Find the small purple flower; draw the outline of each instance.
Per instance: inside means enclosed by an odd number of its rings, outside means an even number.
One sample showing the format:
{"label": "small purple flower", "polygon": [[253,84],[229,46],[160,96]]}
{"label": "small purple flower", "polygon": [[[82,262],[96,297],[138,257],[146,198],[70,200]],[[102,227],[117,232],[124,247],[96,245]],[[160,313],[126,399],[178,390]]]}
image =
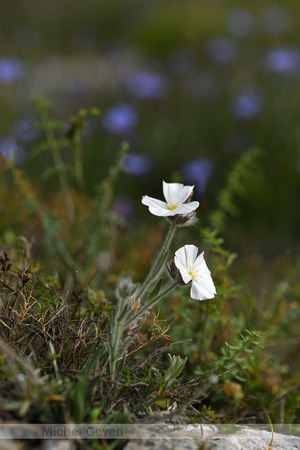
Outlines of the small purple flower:
{"label": "small purple flower", "polygon": [[231,39],[224,37],[220,36],[216,36],[207,41],[204,49],[207,56],[212,62],[217,64],[224,65],[228,64],[234,61],[237,54],[237,47],[235,43]]}
{"label": "small purple flower", "polygon": [[0,84],[12,84],[19,81],[23,78],[24,74],[24,68],[23,64],[21,60],[15,57],[3,57],[1,58],[0,59]]}
{"label": "small purple flower", "polygon": [[42,135],[41,130],[37,129],[36,127],[38,123],[39,122],[35,119],[31,117],[28,118],[20,119],[14,122],[13,127],[14,136],[16,137],[18,141],[23,142],[31,142],[36,140]]}
{"label": "small purple flower", "polygon": [[122,168],[128,174],[136,176],[142,176],[151,170],[152,166],[152,164],[148,157],[144,155],[138,154],[129,153],[125,158]]}
{"label": "small purple flower", "polygon": [[0,154],[2,154],[5,160],[9,162],[9,161],[13,161],[17,165],[21,165],[26,161],[27,157],[27,153],[25,149],[18,145],[14,137],[10,136],[5,136],[0,139]]}
{"label": "small purple flower", "polygon": [[232,98],[229,104],[229,109],[230,113],[234,118],[242,120],[249,120],[255,118],[260,112],[263,106],[263,99],[261,94],[255,89],[251,88],[246,90],[240,94]]}
{"label": "small purple flower", "polygon": [[289,13],[284,9],[275,5],[272,5],[265,10],[262,15],[262,29],[266,34],[273,35],[277,35],[281,34],[286,31],[289,27],[291,23],[291,17]]}
{"label": "small purple flower", "polygon": [[138,120],[138,116],[136,111],[134,107],[130,105],[121,103],[110,108],[104,115],[102,121],[103,126],[113,135],[126,135],[130,134],[133,130]]}
{"label": "small purple flower", "polygon": [[196,194],[198,197],[202,197],[204,193],[207,184],[214,171],[214,167],[213,163],[210,159],[205,157],[202,157],[188,162],[182,167],[181,174],[185,182],[195,185],[196,189]]}
{"label": "small purple flower", "polygon": [[269,52],[266,58],[266,67],[271,71],[280,74],[285,74],[289,75],[294,74],[298,72],[300,67],[300,57],[298,49],[294,48],[283,47],[279,47],[274,49]]}
{"label": "small purple flower", "polygon": [[151,71],[146,71],[140,70],[127,80],[127,87],[129,91],[137,97],[143,99],[155,100],[163,98],[166,94],[166,82],[164,77],[158,73]]}
{"label": "small purple flower", "polygon": [[134,213],[134,208],[133,201],[127,196],[120,196],[115,199],[113,207],[114,207],[114,211],[117,216],[129,222],[132,218]]}
{"label": "small purple flower", "polygon": [[230,11],[226,16],[225,21],[225,25],[228,31],[235,36],[239,38],[245,38],[251,35],[253,28],[253,24],[254,20],[253,15],[246,9],[241,7],[239,8],[235,8]]}

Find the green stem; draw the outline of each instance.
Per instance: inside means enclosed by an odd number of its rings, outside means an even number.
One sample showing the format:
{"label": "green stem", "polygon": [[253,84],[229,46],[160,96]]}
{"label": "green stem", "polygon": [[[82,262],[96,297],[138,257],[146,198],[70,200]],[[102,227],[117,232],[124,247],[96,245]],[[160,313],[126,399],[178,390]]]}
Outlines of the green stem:
{"label": "green stem", "polygon": [[63,196],[66,211],[69,222],[71,222],[74,216],[72,196],[71,195],[71,191],[68,179],[65,173],[62,169],[63,163],[59,150],[56,139],[53,132],[51,128],[48,127],[47,123],[49,119],[47,114],[45,110],[40,110],[40,113],[42,121],[45,125],[45,132],[48,143],[49,142],[52,155],[55,167],[58,174],[60,184]]}
{"label": "green stem", "polygon": [[162,298],[171,292],[178,284],[178,282],[176,281],[168,286],[167,288],[155,297],[151,301],[147,303],[135,314],[129,319],[125,322],[124,327],[125,328],[126,327],[132,322],[140,316],[147,310],[156,303]]}
{"label": "green stem", "polygon": [[177,286],[178,282],[176,281],[168,286],[166,289],[145,305],[135,314],[129,319],[125,322],[128,312],[126,313],[120,305],[116,313],[115,319],[113,336],[111,338],[110,364],[110,372],[112,381],[115,381],[116,363],[117,363],[119,346],[123,331],[128,325],[143,314],[147,310],[156,303],[162,298],[168,294]]}
{"label": "green stem", "polygon": [[72,145],[73,156],[75,167],[75,177],[78,185],[81,189],[83,186],[83,175],[82,160],[81,156],[82,152],[81,149],[81,145],[79,137],[75,137],[73,140]]}
{"label": "green stem", "polygon": [[157,278],[161,271],[163,267],[167,257],[168,251],[176,230],[176,223],[172,222],[165,239],[165,241],[155,262],[153,266],[141,287],[137,297],[141,302],[150,284]]}
{"label": "green stem", "polygon": [[[116,312],[115,318],[113,335],[111,337],[110,371],[112,380],[116,379],[115,378],[116,364],[117,362],[119,346],[123,331],[129,324],[140,316],[163,297],[173,290],[178,283],[176,282],[170,285],[162,292],[155,297],[149,302],[144,305],[139,311],[126,321],[127,314],[121,304],[119,306]],[[169,229],[163,245],[157,258],[153,266],[145,280],[137,296],[137,300],[141,303],[149,286],[153,283],[160,273],[165,263],[171,242],[174,236],[176,228],[176,225],[173,221]]]}
{"label": "green stem", "polygon": [[117,309],[114,322],[114,326],[113,335],[111,338],[111,343],[110,366],[110,370],[111,378],[114,382],[115,376],[115,370],[117,359],[117,355],[121,338],[123,333],[124,327],[124,321],[128,313],[125,309],[121,307],[125,305],[121,302]]}

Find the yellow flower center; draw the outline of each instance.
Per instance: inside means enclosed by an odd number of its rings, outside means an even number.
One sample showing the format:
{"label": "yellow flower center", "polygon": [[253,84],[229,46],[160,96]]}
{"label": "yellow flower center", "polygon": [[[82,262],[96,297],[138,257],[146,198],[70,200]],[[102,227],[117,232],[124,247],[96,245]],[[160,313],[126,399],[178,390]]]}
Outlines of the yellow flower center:
{"label": "yellow flower center", "polygon": [[194,275],[193,271],[189,271],[188,273],[191,277],[193,281],[195,279],[195,275]]}
{"label": "yellow flower center", "polygon": [[167,207],[167,210],[173,211],[174,210],[177,208],[177,205],[173,205],[172,203],[169,203]]}

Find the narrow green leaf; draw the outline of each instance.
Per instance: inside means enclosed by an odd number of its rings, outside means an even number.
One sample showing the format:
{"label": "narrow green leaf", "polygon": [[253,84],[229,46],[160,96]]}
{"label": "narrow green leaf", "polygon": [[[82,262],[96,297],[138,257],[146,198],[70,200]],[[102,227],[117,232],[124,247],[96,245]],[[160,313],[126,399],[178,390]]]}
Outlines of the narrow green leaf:
{"label": "narrow green leaf", "polygon": [[148,297],[148,302],[150,302],[152,300],[159,294],[163,280],[163,278],[161,278],[157,283],[154,288],[151,292]]}

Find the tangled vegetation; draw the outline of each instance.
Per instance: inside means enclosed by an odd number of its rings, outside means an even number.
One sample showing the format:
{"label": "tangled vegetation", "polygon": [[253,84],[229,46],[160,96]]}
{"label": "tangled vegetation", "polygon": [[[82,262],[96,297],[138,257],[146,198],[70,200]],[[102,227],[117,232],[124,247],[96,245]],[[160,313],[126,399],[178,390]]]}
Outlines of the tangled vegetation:
{"label": "tangled vegetation", "polygon": [[[108,174],[95,189],[94,197],[87,196],[84,189],[83,153],[81,136],[86,118],[99,112],[95,109],[82,111],[70,119],[67,133],[62,123],[49,117],[49,103],[37,96],[36,104],[40,114],[39,130],[43,133],[40,142],[32,151],[32,159],[43,155],[46,163],[43,171],[44,185],[32,180],[12,161],[1,160],[1,176],[6,182],[7,190],[1,190],[1,202],[7,202],[7,215],[1,219],[0,294],[0,347],[1,417],[4,422],[43,423],[144,423],[159,421],[214,423],[264,423],[269,416],[273,423],[294,423],[299,421],[299,395],[294,395],[299,385],[297,353],[297,324],[300,312],[298,271],[299,261],[292,266],[287,260],[285,271],[274,285],[266,287],[264,297],[260,298],[241,280],[235,281],[237,255],[228,251],[220,233],[227,227],[227,218],[238,212],[235,200],[242,192],[249,173],[259,165],[261,151],[251,148],[234,166],[228,176],[228,182],[219,195],[219,203],[214,211],[188,228],[178,226],[178,233],[173,241],[164,241],[167,221],[158,217],[159,225],[137,224],[131,227],[115,213],[113,206],[114,190],[127,149],[125,143]],[[197,242],[207,261],[217,292],[216,297],[201,302],[190,298],[189,290],[170,280],[164,263],[171,261],[176,249],[188,241]],[[50,176],[60,186],[49,195],[46,190]],[[156,272],[150,269],[160,246],[161,251]],[[102,443],[92,439],[90,448],[101,448]],[[181,182],[176,174],[173,181]]]}

